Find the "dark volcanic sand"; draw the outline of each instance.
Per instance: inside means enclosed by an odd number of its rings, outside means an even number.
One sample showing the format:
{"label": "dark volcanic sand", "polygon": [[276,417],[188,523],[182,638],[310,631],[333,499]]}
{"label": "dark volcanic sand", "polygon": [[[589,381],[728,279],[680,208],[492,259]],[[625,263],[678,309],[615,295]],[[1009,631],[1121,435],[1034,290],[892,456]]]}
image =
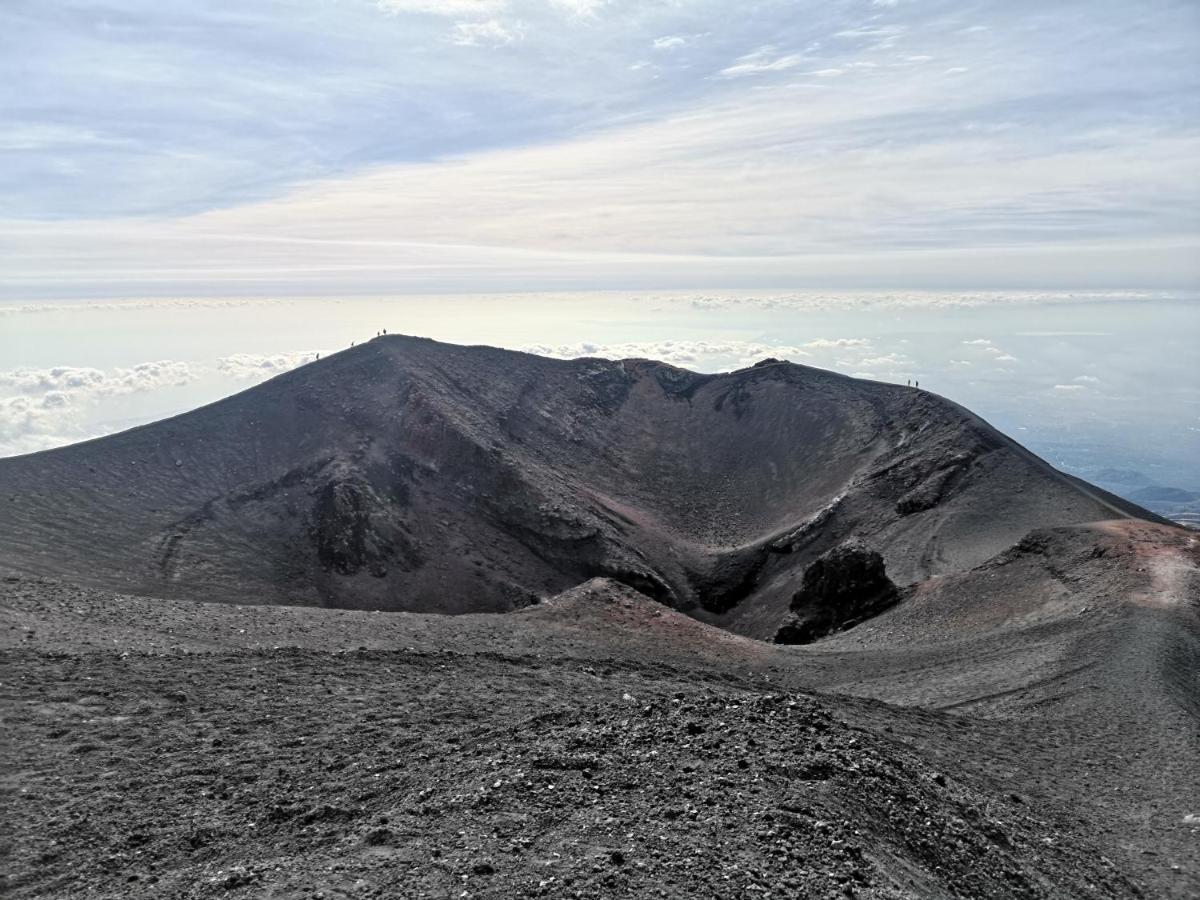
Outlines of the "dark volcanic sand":
{"label": "dark volcanic sand", "polygon": [[554,360],[509,351],[390,336],[323,359],[198,411],[84,444],[0,461],[0,566],[127,593],[174,598],[449,613],[510,611],[603,575],[738,633],[769,640],[784,621],[807,564],[851,536],[884,557],[890,578],[901,586],[976,566],[1037,528],[1150,513],[1061,474],[961,407],[930,393],[776,361],[724,375],[703,375],[644,360]]}

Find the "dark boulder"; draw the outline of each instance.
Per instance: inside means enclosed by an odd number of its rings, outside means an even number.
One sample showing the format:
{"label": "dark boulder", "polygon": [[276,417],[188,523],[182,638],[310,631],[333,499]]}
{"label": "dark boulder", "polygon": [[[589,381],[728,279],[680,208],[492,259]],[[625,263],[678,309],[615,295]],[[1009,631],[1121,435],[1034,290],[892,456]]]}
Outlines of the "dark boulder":
{"label": "dark boulder", "polygon": [[353,474],[343,473],[329,480],[316,492],[311,533],[319,561],[324,570],[345,575],[353,575],[364,569],[376,577],[385,577],[390,563],[407,572],[421,564],[421,557],[395,507],[384,500],[365,479]]}
{"label": "dark boulder", "polygon": [[805,644],[850,627],[885,610],[899,600],[899,590],[886,574],[883,558],[879,553],[856,544],[841,545],[824,554],[805,569],[801,588],[792,598],[790,606],[791,614],[775,635],[774,642],[784,644]]}

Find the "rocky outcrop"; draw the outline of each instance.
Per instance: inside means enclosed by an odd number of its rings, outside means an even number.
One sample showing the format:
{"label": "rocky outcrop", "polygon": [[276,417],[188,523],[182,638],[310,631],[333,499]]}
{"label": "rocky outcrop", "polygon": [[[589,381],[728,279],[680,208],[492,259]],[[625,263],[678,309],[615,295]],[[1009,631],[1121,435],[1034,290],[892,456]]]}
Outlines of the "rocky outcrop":
{"label": "rocky outcrop", "polygon": [[352,575],[364,570],[381,579],[387,574],[389,565],[396,565],[405,572],[420,564],[420,556],[403,523],[397,520],[396,509],[377,495],[368,482],[363,479],[348,475],[331,479],[319,490],[314,502],[311,534],[320,565],[326,570],[345,575]]}
{"label": "rocky outcrop", "polygon": [[879,553],[856,544],[848,544],[837,547],[821,556],[805,569],[801,590],[791,597],[791,615],[775,634],[774,642],[784,644],[808,644],[836,631],[843,630],[879,613],[896,603],[900,597],[899,590],[886,574],[883,558]]}
{"label": "rocky outcrop", "polygon": [[962,453],[952,458],[942,466],[920,477],[916,484],[897,501],[895,509],[902,517],[930,509],[938,505],[949,495],[964,476],[970,467],[971,459],[970,454]]}

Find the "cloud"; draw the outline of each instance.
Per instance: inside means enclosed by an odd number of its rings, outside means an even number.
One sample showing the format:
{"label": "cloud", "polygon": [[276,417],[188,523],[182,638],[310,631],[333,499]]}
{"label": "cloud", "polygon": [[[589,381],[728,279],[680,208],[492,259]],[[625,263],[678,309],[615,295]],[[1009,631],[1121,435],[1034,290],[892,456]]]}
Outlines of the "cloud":
{"label": "cloud", "polygon": [[623,359],[652,359],[680,367],[712,372],[745,367],[766,358],[797,359],[808,355],[804,349],[798,346],[765,342],[734,340],[691,340],[685,341],[664,340],[660,341],[604,343],[596,342],[582,342],[566,344],[531,344],[517,348],[527,352],[562,359],[572,359],[592,357],[616,360]]}
{"label": "cloud", "polygon": [[126,146],[129,142],[124,139],[108,137],[93,129],[76,127],[67,125],[30,123],[11,126],[0,130],[0,151],[41,151],[53,148],[76,147],[89,147],[97,148]]}
{"label": "cloud", "polygon": [[724,78],[737,78],[769,72],[777,72],[793,68],[803,63],[805,58],[799,54],[780,55],[774,46],[766,45],[736,59],[732,64],[720,70],[719,75]]}
{"label": "cloud", "polygon": [[893,353],[889,354],[864,358],[858,361],[859,365],[877,368],[880,367],[897,367],[911,365],[911,360],[904,356]]}
{"label": "cloud", "polygon": [[893,48],[907,32],[908,27],[898,24],[890,25],[867,26],[845,29],[836,32],[833,36],[871,50],[885,50]]}
{"label": "cloud", "polygon": [[[695,289],[813,284],[847,287],[1179,287],[1195,284],[1200,202],[1191,11],[1177,3],[1144,16],[1132,4],[1059,4],[1030,32],[1016,16],[997,16],[989,31],[964,33],[968,20],[938,4],[904,4],[884,11],[865,4],[751,4],[733,19],[712,4],[600,4],[592,0],[380,0],[376,3],[318,3],[302,17],[281,16],[271,4],[240,4],[237,34],[255,34],[255,41],[229,40],[229,11],[219,4],[189,3],[143,19],[135,53],[105,29],[103,8],[83,3],[66,19],[49,4],[25,4],[11,54],[0,54],[0,84],[38,74],[40,103],[0,122],[0,144],[12,147],[0,172],[0,268],[6,297],[250,295],[632,284]],[[630,71],[655,42],[707,32],[683,53],[656,53],[661,70]],[[477,53],[433,53],[441,40],[481,47],[517,45],[525,52],[490,54],[483,70]],[[142,85],[133,107],[124,86]]]}
{"label": "cloud", "polygon": [[381,10],[392,15],[413,14],[422,14],[448,17],[477,16],[493,15],[508,8],[507,0],[376,0],[376,6]]}
{"label": "cloud", "polygon": [[240,381],[262,381],[291,370],[297,367],[314,361],[320,355],[320,351],[307,350],[267,355],[240,353],[219,358],[216,363],[216,370],[220,373]]}
{"label": "cloud", "polygon": [[1073,381],[1088,384],[1096,384],[1100,383],[1101,379],[1097,377],[1088,375],[1082,375],[1074,377]]}
{"label": "cloud", "polygon": [[183,386],[194,380],[195,374],[186,362],[162,360],[137,364],[129,368],[116,368],[106,371],[93,368],[60,366],[43,369],[20,369],[0,371],[0,386],[17,393],[32,395],[58,394],[60,398],[53,405],[61,406],[85,397],[112,396],[156,389],[169,386]]}
{"label": "cloud", "polygon": [[47,404],[46,398],[10,397],[0,399],[0,457],[9,456],[38,451],[78,440],[77,432],[67,418],[58,413],[53,404]]}
{"label": "cloud", "polygon": [[980,338],[964,340],[961,342],[963,345],[976,347],[982,352],[988,354],[993,362],[1018,362],[1018,358],[995,345],[993,341],[989,339]]}
{"label": "cloud", "polygon": [[1065,392],[1075,392],[1084,390],[1084,386],[1077,384],[1056,384],[1052,387],[1054,391]]}
{"label": "cloud", "polygon": [[257,298],[237,299],[183,298],[179,299],[154,299],[127,301],[99,302],[95,301],[66,303],[48,301],[0,306],[0,317],[22,315],[72,312],[85,310],[89,312],[118,312],[140,310],[189,309],[202,309],[225,310],[250,306],[265,307],[278,307],[282,301],[274,299]]}
{"label": "cloud", "polygon": [[845,338],[831,339],[819,338],[804,343],[803,347],[812,350],[822,350],[856,348],[869,348],[872,342],[868,339],[854,338]]}
{"label": "cloud", "polygon": [[[212,364],[162,360],[108,369],[68,366],[0,370],[0,457],[32,452],[100,436],[147,420],[146,416],[127,418],[129,405],[117,401],[136,395],[165,398],[167,391],[205,381],[220,385],[220,395],[229,392],[227,379],[242,383],[258,383],[315,360],[320,351],[305,350],[271,354],[238,353],[218,358]],[[163,407],[160,400],[137,406],[155,413]]]}
{"label": "cloud", "polygon": [[[779,291],[747,293],[666,294],[658,295],[664,302],[685,303],[698,310],[729,310],[745,307],[800,310],[902,308],[967,308],[989,306],[1030,306],[1039,304],[1084,303],[1099,303],[1117,301],[1159,301],[1200,300],[1200,293],[1189,291],[1013,291],[935,291],[904,290],[857,290],[853,291]],[[1108,332],[1016,332],[1020,336],[1107,336]],[[987,339],[963,340],[962,344],[982,346],[993,343]]]}
{"label": "cloud", "polygon": [[108,379],[107,386],[113,393],[128,393],[151,390],[167,386],[183,386],[191,382],[195,377],[187,363],[175,361],[165,360],[138,364],[128,369],[116,368]]}
{"label": "cloud", "polygon": [[982,350],[991,356],[993,362],[1002,362],[1017,361],[1017,358],[998,347],[993,345],[983,346]]}
{"label": "cloud", "polygon": [[461,46],[488,46],[497,47],[511,44],[523,38],[523,28],[519,23],[510,27],[505,25],[494,19],[480,22],[456,22],[451,39],[452,43]]}
{"label": "cloud", "polygon": [[608,4],[608,0],[550,0],[550,5],[582,17],[594,16]]}
{"label": "cloud", "polygon": [[[408,264],[431,271],[431,263],[462,272],[478,267],[560,268],[571,263],[613,266],[602,254],[623,253],[647,266],[706,274],[687,256],[719,270],[757,271],[765,280],[774,266],[813,271],[803,260],[835,253],[846,271],[862,271],[862,254],[891,261],[869,267],[886,273],[872,277],[897,280],[896,268],[924,269],[947,264],[931,254],[971,227],[953,225],[967,206],[1014,203],[1022,190],[992,167],[989,178],[959,183],[967,164],[945,148],[889,150],[887,188],[881,193],[873,188],[885,163],[871,152],[836,153],[837,165],[828,165],[813,131],[821,122],[785,124],[793,108],[776,97],[769,108],[739,104],[726,111],[708,111],[665,124],[647,123],[559,146],[523,147],[445,165],[432,163],[384,169],[343,182],[326,182],[296,193],[285,201],[206,214],[184,223],[183,231],[206,235],[268,234],[274,246],[291,241],[307,266],[323,265],[381,274]],[[1095,179],[1118,158],[1099,155],[1069,163]],[[1074,257],[1051,239],[1036,250],[1064,268]],[[748,147],[773,147],[787,127],[794,128],[787,153],[746,152]],[[958,263],[960,279],[984,277],[972,256]],[[234,257],[263,251],[258,240],[220,250]],[[499,259],[507,249],[548,255],[539,259]],[[932,178],[932,166],[945,164],[959,172],[954,178]],[[1048,263],[1019,266],[1032,279]],[[821,119],[819,108],[805,107],[809,119]],[[990,247],[986,258],[1003,259],[1002,252]],[[1123,257],[1115,251],[1106,255],[1110,263]],[[1047,214],[1061,224],[1061,214],[1047,209]],[[1073,178],[1064,170],[1049,178]],[[1147,265],[1155,254],[1141,254]],[[998,221],[981,208],[985,220]]]}
{"label": "cloud", "polygon": [[188,385],[197,378],[193,368],[184,362],[161,360],[105,370],[86,367],[58,366],[41,369],[26,368],[0,371],[0,401],[0,457],[32,452],[97,436],[107,430],[88,421],[94,409],[112,398]]}
{"label": "cloud", "polygon": [[41,393],[61,390],[67,388],[90,389],[103,384],[106,375],[99,369],[58,366],[46,369],[20,369],[0,372],[0,385],[24,393]]}
{"label": "cloud", "polygon": [[682,36],[673,35],[655,38],[652,45],[655,50],[669,50],[684,46],[688,41]]}
{"label": "cloud", "polygon": [[[1110,336],[1113,332],[1083,331],[1026,331],[1022,332],[1016,332],[1017,335],[1023,337],[1105,337]],[[1161,298],[1164,299],[1178,299],[1176,298]]]}

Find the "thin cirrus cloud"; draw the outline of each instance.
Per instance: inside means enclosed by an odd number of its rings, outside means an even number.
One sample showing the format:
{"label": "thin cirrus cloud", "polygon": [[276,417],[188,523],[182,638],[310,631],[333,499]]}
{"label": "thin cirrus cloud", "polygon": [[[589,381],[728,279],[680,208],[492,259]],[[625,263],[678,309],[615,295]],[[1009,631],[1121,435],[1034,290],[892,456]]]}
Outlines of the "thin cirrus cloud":
{"label": "thin cirrus cloud", "polygon": [[719,72],[720,76],[726,78],[737,78],[772,72],[780,72],[797,67],[806,60],[802,54],[781,54],[775,46],[767,45],[741,56],[730,65]]}
{"label": "thin cirrus cloud", "polygon": [[112,0],[103,7],[15,0],[0,9],[0,264],[2,297],[240,295],[651,286],[665,288],[830,285],[941,288],[1185,288],[1198,280],[1200,70],[1191,53],[1200,25],[1190,4],[1161,0],[1134,7],[1069,2],[1031,16],[1017,4],[760,2],[735,17],[720,3],[641,4],[626,0],[369,0],[317,5],[291,0],[213,7],[176,1]]}
{"label": "thin cirrus cloud", "polygon": [[653,49],[658,50],[672,50],[684,46],[687,42],[686,37],[675,35],[669,35],[660,37],[654,39],[652,43]]}
{"label": "thin cirrus cloud", "polygon": [[523,38],[524,34],[521,25],[506,26],[493,19],[480,22],[462,22],[456,23],[452,41],[459,46],[479,46],[483,45],[496,47],[511,44]]}
{"label": "thin cirrus cloud", "polygon": [[395,15],[401,15],[415,13],[456,18],[466,16],[493,15],[507,10],[508,6],[506,0],[375,0],[375,4],[380,10]]}

